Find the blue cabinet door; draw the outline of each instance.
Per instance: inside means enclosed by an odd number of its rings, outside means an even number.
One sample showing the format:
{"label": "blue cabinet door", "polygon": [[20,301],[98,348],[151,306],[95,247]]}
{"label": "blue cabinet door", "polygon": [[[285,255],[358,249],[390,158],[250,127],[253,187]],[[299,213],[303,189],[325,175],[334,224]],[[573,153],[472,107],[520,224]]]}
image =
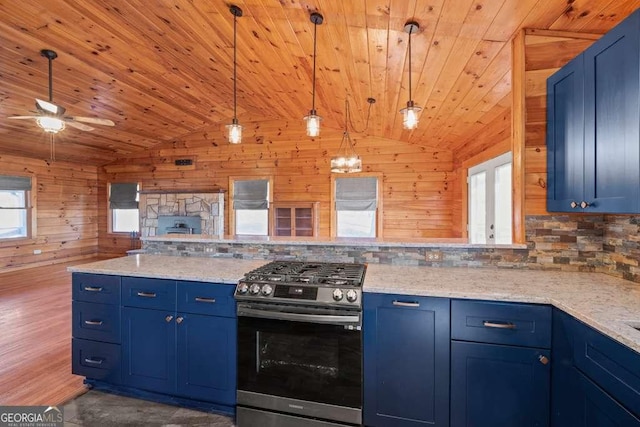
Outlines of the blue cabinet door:
{"label": "blue cabinet door", "polygon": [[177,373],[177,384],[178,394],[183,396],[200,400],[216,402],[225,405],[233,406],[236,402],[236,318],[179,313],[177,319],[178,366]]}
{"label": "blue cabinet door", "polygon": [[547,210],[551,212],[567,212],[580,211],[579,205],[583,199],[584,191],[584,164],[583,160],[584,140],[584,74],[583,58],[581,54],[547,79]]}
{"label": "blue cabinet door", "polygon": [[405,296],[401,295],[365,294],[363,327],[364,345],[364,424],[368,426],[449,426],[449,339],[450,305],[449,299]]}
{"label": "blue cabinet door", "polygon": [[584,375],[576,370],[575,374],[578,380],[579,388],[571,391],[578,396],[578,411],[571,424],[564,424],[563,427],[640,427],[640,420],[632,414],[613,398]]}
{"label": "blue cabinet door", "polygon": [[635,213],[640,212],[640,98],[639,82],[640,78],[640,13],[635,13],[605,35],[584,52],[585,104],[585,199],[590,205],[585,212]]}
{"label": "blue cabinet door", "polygon": [[168,311],[127,307],[122,307],[122,353],[123,365],[122,380],[125,385],[156,392],[169,393],[174,392],[176,383],[175,371],[176,361],[176,333],[175,312]]}
{"label": "blue cabinet door", "polygon": [[451,427],[543,427],[549,424],[549,391],[550,379],[549,350],[469,342],[451,341]]}

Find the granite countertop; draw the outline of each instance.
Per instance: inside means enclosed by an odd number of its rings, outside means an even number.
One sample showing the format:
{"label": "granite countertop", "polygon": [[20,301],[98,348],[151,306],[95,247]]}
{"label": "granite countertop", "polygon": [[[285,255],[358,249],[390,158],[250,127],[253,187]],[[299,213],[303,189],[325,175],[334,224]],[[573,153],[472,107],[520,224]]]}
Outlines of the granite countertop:
{"label": "granite countertop", "polygon": [[424,238],[404,239],[400,240],[373,238],[341,238],[319,237],[294,237],[288,236],[284,237],[264,236],[214,236],[198,234],[169,234],[167,235],[141,237],[140,241],[151,242],[199,243],[253,244],[274,245],[297,245],[320,246],[326,245],[337,246],[378,247],[413,247],[436,248],[481,248],[526,249],[526,244],[491,245],[467,243],[466,239],[454,238],[436,238],[432,239]]}
{"label": "granite countertop", "polygon": [[229,258],[217,258],[183,257],[140,254],[68,267],[68,271],[75,272],[141,277],[145,277],[218,283],[237,284],[244,274],[268,262],[264,260],[245,260]]}
{"label": "granite countertop", "polygon": [[[605,334],[640,353],[640,331],[632,326],[640,327],[640,284],[627,281],[599,273],[581,273],[554,271],[524,270],[485,268],[445,268],[368,264],[363,291],[439,297],[550,304],[564,311]],[[270,261],[268,260],[251,260],[150,255],[136,255],[69,267],[68,271],[103,274],[134,276],[235,284],[246,273]]]}
{"label": "granite countertop", "polygon": [[599,273],[584,273],[553,271],[499,269],[489,268],[436,268],[369,264],[366,272],[364,292],[390,293],[440,297],[551,304],[640,353],[640,331],[633,327],[640,327],[640,284],[620,279]]}

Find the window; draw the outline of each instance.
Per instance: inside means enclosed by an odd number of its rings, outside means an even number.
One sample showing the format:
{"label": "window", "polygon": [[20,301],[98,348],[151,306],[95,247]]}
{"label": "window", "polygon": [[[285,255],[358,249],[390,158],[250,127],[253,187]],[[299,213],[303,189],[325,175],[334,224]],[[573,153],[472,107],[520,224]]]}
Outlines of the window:
{"label": "window", "polygon": [[139,212],[138,208],[139,194],[139,183],[112,183],[109,187],[109,201],[111,232],[116,233],[130,233],[139,231]]}
{"label": "window", "polygon": [[230,222],[233,224],[231,228],[236,235],[268,235],[269,215],[269,203],[271,199],[270,191],[272,187],[270,178],[230,178],[230,192],[233,198]]}
{"label": "window", "polygon": [[470,168],[468,174],[468,196],[469,214],[468,227],[470,243],[489,244],[512,244],[512,206],[511,199],[512,156],[510,152]]}
{"label": "window", "polygon": [[28,177],[0,175],[0,239],[4,239],[25,238],[32,237],[31,222],[31,212],[32,202],[31,197],[32,179]]}
{"label": "window", "polygon": [[334,205],[335,211],[334,228],[336,237],[365,237],[369,238],[380,237],[378,218],[379,206],[379,189],[377,177],[367,176],[369,177],[345,178],[334,178]]}

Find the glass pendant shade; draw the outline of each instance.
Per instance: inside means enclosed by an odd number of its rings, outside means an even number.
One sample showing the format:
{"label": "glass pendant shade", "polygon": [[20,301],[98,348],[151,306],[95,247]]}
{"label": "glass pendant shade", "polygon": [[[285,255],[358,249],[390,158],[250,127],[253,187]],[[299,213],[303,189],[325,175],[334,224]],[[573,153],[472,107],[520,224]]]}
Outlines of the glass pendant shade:
{"label": "glass pendant shade", "polygon": [[322,119],[321,117],[315,114],[315,110],[311,110],[309,114],[303,118],[306,122],[306,130],[307,136],[314,137],[318,136],[320,133],[320,123]]}
{"label": "glass pendant shade", "polygon": [[226,126],[228,133],[228,139],[229,143],[233,144],[237,144],[241,143],[242,135],[242,126],[238,123],[237,119],[233,119],[232,124]]}
{"label": "glass pendant shade", "polygon": [[44,116],[37,119],[37,124],[46,132],[50,133],[55,134],[64,129],[66,124],[61,120],[54,117]]}
{"label": "glass pendant shade", "polygon": [[400,110],[400,113],[403,114],[403,128],[410,130],[417,128],[419,122],[418,118],[418,114],[422,109],[422,108],[414,105],[413,101],[409,101],[406,108]]}

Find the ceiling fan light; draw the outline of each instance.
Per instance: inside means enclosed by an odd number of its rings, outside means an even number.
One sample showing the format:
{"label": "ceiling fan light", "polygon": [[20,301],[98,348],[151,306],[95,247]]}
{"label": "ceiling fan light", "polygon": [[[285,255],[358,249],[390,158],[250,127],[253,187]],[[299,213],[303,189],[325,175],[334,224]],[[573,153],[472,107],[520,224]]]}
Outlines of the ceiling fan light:
{"label": "ceiling fan light", "polygon": [[233,144],[237,144],[241,143],[242,137],[242,125],[238,124],[237,119],[233,119],[233,123],[229,125],[225,125],[228,131],[228,139],[229,143]]}
{"label": "ceiling fan light", "polygon": [[44,117],[39,117],[36,121],[38,125],[46,132],[50,133],[55,134],[59,132],[65,128],[65,125],[64,121],[54,117],[42,116]]}
{"label": "ceiling fan light", "polygon": [[321,117],[315,114],[315,110],[311,110],[309,114],[303,118],[306,122],[306,132],[307,136],[313,137],[317,137],[320,133],[320,123],[322,119]]}
{"label": "ceiling fan light", "polygon": [[403,128],[410,130],[417,128],[419,122],[418,117],[418,113],[423,109],[415,105],[412,100],[407,103],[407,107],[400,110],[400,113],[403,114]]}

